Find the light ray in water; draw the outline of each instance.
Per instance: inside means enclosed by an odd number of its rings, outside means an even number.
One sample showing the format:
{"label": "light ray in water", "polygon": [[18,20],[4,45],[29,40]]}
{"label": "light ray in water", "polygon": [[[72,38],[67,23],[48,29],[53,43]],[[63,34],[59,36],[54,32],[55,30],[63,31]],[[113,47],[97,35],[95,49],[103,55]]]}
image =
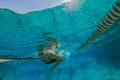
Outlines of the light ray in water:
{"label": "light ray in water", "polygon": [[67,4],[66,2],[66,10],[70,11],[75,10],[79,7],[81,7],[85,2],[85,0],[66,0]]}

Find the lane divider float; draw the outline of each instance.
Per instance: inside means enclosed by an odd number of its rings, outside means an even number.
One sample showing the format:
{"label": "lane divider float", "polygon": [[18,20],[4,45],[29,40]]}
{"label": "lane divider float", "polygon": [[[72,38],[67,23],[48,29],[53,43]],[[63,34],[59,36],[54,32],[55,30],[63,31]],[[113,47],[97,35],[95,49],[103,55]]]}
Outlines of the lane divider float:
{"label": "lane divider float", "polygon": [[79,50],[85,47],[93,41],[98,37],[104,33],[104,32],[110,28],[110,26],[118,20],[120,16],[120,0],[117,0],[115,4],[113,6],[111,10],[105,15],[100,24],[98,24],[97,28],[89,38],[83,43],[82,44],[78,49]]}

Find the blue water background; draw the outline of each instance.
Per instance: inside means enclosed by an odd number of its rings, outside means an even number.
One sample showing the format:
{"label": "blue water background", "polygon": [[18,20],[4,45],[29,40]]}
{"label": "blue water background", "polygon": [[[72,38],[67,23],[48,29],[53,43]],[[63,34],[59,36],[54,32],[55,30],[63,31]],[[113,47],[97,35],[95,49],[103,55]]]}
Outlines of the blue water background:
{"label": "blue water background", "polygon": [[[3,79],[4,80],[120,80],[120,35],[119,37],[120,31],[119,33],[120,27],[120,20],[116,21],[116,23],[112,25],[110,29],[106,31],[103,35],[98,38],[93,42],[86,47],[77,52],[75,51],[93,32],[96,28],[96,27],[101,21],[105,14],[109,11],[116,0],[76,0],[77,4],[78,5],[72,5],[72,3],[66,3],[62,5],[56,7],[43,10],[39,11],[31,12],[27,14],[17,14],[9,10],[5,9],[0,9],[0,55],[14,55],[22,57],[26,57],[31,56],[37,57],[37,45],[42,43],[44,39],[43,34],[45,32],[52,32],[51,37],[53,37],[58,38],[61,45],[60,50],[60,51],[64,51],[63,53],[65,57],[63,62],[52,72],[48,72],[48,68],[49,69],[51,65],[48,65],[38,60],[22,61],[15,61],[2,64],[0,64],[0,75]],[[84,1],[83,5],[80,1]]]}

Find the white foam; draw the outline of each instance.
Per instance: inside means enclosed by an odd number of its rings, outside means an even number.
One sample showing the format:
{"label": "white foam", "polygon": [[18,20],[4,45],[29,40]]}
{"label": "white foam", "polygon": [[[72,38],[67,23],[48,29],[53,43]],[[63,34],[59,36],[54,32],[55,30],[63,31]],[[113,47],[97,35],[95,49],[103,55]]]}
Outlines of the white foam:
{"label": "white foam", "polygon": [[65,50],[61,50],[58,54],[63,57],[67,59],[69,59],[70,54],[71,55],[69,51]]}

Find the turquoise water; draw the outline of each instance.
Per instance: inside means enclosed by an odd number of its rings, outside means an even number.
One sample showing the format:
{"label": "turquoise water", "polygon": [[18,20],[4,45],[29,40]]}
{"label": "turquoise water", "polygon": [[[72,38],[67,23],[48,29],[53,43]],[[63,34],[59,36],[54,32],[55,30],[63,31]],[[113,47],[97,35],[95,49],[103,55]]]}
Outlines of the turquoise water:
{"label": "turquoise water", "polygon": [[[17,56],[24,57],[32,56],[37,57],[37,45],[42,43],[44,39],[43,34],[45,32],[49,32],[53,33],[49,36],[53,37],[58,38],[61,46],[59,50],[63,52],[64,57],[64,61],[52,72],[48,72],[48,70],[52,64],[49,65],[42,62],[38,60],[20,61],[16,61],[4,63],[5,64],[0,64],[0,75],[3,80],[120,80],[120,35],[119,37],[120,31],[119,33],[120,27],[120,20],[118,20],[115,24],[111,26],[111,28],[93,42],[86,47],[77,52],[75,51],[92,33],[96,28],[96,27],[104,16],[110,9],[115,2],[116,0],[76,0],[77,4],[67,3],[64,4],[56,7],[43,10],[34,12],[31,12],[27,14],[16,14],[13,12],[9,10],[5,9],[0,9],[0,55],[13,55]],[[80,2],[84,1],[84,3]]]}

